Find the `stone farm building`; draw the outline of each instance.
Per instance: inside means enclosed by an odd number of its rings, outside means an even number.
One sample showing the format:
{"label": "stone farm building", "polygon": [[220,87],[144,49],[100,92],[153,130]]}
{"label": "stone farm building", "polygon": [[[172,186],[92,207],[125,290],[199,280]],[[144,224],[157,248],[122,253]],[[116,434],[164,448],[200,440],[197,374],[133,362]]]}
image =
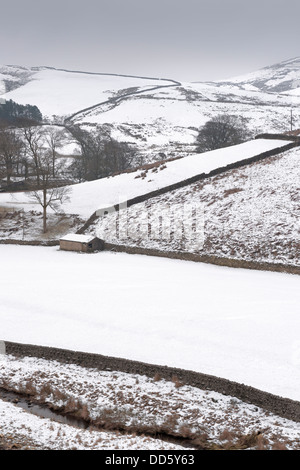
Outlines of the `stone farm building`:
{"label": "stone farm building", "polygon": [[75,251],[80,252],[89,253],[97,251],[102,251],[104,248],[104,241],[98,238],[93,235],[69,234],[60,239],[60,249],[67,251]]}

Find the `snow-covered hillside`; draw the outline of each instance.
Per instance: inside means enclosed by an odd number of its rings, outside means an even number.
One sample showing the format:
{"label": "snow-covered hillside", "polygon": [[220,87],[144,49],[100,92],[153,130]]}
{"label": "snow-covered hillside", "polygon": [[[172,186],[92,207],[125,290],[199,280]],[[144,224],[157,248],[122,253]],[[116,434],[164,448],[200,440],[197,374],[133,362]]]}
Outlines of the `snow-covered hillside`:
{"label": "snow-covered hillside", "polygon": [[[284,146],[290,142],[283,140],[256,139],[239,145],[200,154],[192,154],[187,157],[160,164],[148,170],[139,170],[84,183],[76,184],[71,186],[70,200],[63,204],[62,209],[68,214],[74,214],[89,218],[94,212],[131,199],[171,185],[201,174],[209,174],[212,170],[259,155],[264,152]],[[8,206],[28,210],[36,210],[40,208],[30,200],[27,192],[21,193],[0,193],[0,206]]]}
{"label": "snow-covered hillside", "polygon": [[255,72],[246,75],[240,76],[224,82],[220,81],[218,84],[227,83],[236,85],[243,90],[248,90],[261,91],[269,93],[281,93],[285,94],[288,93],[299,95],[300,93],[300,57],[296,57],[270,66],[265,67]]}
{"label": "snow-covered hillside", "polygon": [[30,82],[34,74],[34,70],[27,67],[13,66],[0,66],[0,96],[13,90],[23,86],[27,83]]}
{"label": "snow-covered hillside", "polygon": [[[299,203],[300,185],[300,148],[295,148],[279,155],[215,176],[133,206],[127,209],[126,216],[132,226],[138,227],[141,222],[151,225],[152,237],[148,232],[138,231],[120,238],[118,232],[112,229],[116,224],[119,215],[113,214],[100,218],[89,230],[108,242],[169,251],[188,252],[239,259],[300,265],[300,207]],[[172,207],[172,212],[165,213],[166,219],[176,213],[178,220],[183,220],[183,208],[188,207],[199,212],[203,211],[204,225],[203,243],[199,244],[199,237],[192,240],[179,236],[171,236],[173,228],[166,232],[166,236],[158,236],[159,216],[164,215],[164,208]],[[165,220],[165,225],[170,224],[170,220]]]}

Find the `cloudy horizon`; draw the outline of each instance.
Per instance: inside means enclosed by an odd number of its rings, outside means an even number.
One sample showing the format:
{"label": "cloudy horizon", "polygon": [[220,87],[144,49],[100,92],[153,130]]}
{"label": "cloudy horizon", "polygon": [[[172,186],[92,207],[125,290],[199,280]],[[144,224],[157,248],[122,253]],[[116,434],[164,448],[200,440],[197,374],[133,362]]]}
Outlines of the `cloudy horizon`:
{"label": "cloudy horizon", "polygon": [[269,0],[253,1],[249,4],[235,0],[187,0],[183,3],[176,0],[154,0],[150,3],[136,0],[87,0],[83,3],[69,0],[52,0],[51,4],[32,0],[24,2],[18,0],[1,6],[2,21],[0,35],[1,44],[0,65],[45,66],[92,72],[143,75],[177,79],[183,81],[200,81],[224,79],[251,72],[266,66],[300,56],[298,19],[300,11],[300,5],[295,1]]}

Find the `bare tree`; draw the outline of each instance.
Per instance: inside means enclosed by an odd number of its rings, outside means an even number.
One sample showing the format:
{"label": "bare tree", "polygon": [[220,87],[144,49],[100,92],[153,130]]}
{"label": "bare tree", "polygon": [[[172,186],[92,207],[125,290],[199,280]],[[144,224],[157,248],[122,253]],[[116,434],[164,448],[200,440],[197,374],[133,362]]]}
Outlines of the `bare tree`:
{"label": "bare tree", "polygon": [[209,151],[238,144],[244,142],[250,138],[250,134],[244,119],[236,116],[223,114],[225,115],[219,115],[207,122],[199,131],[197,138],[197,151],[201,153],[202,152]]}
{"label": "bare tree", "polygon": [[42,128],[38,127],[24,127],[23,132],[25,146],[26,156],[30,166],[34,172],[36,177],[38,188],[40,185],[40,172],[42,165],[40,161],[42,154],[44,135]]}
{"label": "bare tree", "polygon": [[45,141],[48,147],[51,154],[52,160],[52,177],[56,176],[55,172],[56,170],[56,163],[58,154],[58,150],[62,147],[65,137],[64,131],[52,127],[48,127],[44,132],[44,135]]}
{"label": "bare tree", "polygon": [[[68,200],[71,190],[68,186],[57,186],[57,182],[52,178],[53,166],[52,155],[49,150],[43,152],[39,150],[38,166],[39,184],[37,189],[30,192],[30,198],[40,205],[42,207],[43,217],[43,232],[47,233],[47,213],[49,207],[54,211],[57,212],[61,205]],[[56,164],[55,172],[59,173],[58,167]]]}
{"label": "bare tree", "polygon": [[0,164],[2,168],[3,175],[5,176],[7,181],[7,185],[9,185],[12,177],[17,168],[21,158],[22,142],[17,133],[15,129],[5,128],[0,128]]}

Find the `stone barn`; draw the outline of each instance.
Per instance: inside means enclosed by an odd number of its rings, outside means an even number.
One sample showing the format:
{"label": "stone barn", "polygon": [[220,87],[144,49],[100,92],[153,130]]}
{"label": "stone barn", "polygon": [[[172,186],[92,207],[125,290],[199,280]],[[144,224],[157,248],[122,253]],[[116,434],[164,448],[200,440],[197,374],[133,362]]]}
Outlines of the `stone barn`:
{"label": "stone barn", "polygon": [[100,251],[104,250],[104,241],[98,238],[93,235],[69,234],[60,239],[60,249],[66,251],[74,251],[86,253],[91,253],[96,251]]}

